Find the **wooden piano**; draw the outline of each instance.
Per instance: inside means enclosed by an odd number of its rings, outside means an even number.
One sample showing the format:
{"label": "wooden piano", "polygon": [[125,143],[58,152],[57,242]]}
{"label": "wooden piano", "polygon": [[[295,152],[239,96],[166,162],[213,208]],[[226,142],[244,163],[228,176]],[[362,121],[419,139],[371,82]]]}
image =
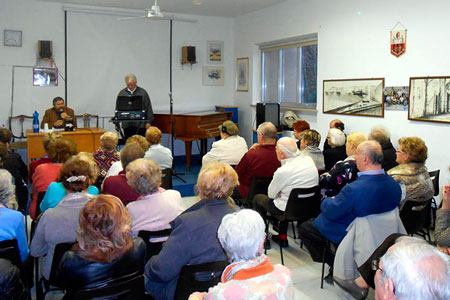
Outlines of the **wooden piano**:
{"label": "wooden piano", "polygon": [[[186,160],[187,168],[189,169],[191,165],[191,153],[192,141],[199,140],[201,141],[201,157],[207,152],[207,139],[220,136],[220,133],[218,127],[220,125],[225,121],[231,119],[232,113],[228,112],[205,111],[203,112],[180,113],[174,114],[173,113],[175,134],[174,138],[185,142]],[[158,127],[163,133],[172,134],[171,125],[170,113],[155,113],[152,125]]]}

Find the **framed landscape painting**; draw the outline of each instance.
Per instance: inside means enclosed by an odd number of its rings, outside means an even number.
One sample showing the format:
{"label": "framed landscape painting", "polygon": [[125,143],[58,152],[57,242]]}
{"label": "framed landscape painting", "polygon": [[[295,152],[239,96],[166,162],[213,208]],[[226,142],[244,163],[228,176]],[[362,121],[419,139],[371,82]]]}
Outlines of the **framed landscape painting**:
{"label": "framed landscape painting", "polygon": [[246,58],[239,58],[237,59],[236,72],[236,90],[239,91],[248,91],[249,70],[249,59],[248,57]]}
{"label": "framed landscape painting", "polygon": [[343,79],[323,80],[323,113],[337,114],[356,115],[376,117],[384,117],[384,99],[383,95],[384,83],[384,78],[370,78],[366,79]]}
{"label": "framed landscape painting", "polygon": [[224,42],[222,41],[207,41],[207,63],[222,63],[223,61]]}
{"label": "framed landscape painting", "polygon": [[450,76],[439,76],[435,77],[410,77],[410,93],[409,97],[410,103],[408,113],[408,120],[435,122],[450,123]]}
{"label": "framed landscape painting", "polygon": [[203,67],[203,85],[212,86],[223,86],[224,84],[224,68],[222,67],[217,67],[205,66],[207,67]]}

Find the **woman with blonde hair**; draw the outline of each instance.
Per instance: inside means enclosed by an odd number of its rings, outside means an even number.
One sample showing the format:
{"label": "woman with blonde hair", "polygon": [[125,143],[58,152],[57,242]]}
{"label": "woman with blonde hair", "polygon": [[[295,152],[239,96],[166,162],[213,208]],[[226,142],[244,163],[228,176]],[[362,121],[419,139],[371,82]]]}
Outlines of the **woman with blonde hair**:
{"label": "woman with blonde hair", "polygon": [[110,195],[99,195],[86,203],[79,214],[79,227],[77,231],[77,243],[73,246],[71,251],[67,252],[62,259],[57,276],[67,290],[66,297],[70,297],[71,293],[82,288],[93,288],[102,286],[117,277],[129,274],[137,275],[143,274],[145,257],[145,244],[141,238],[130,238],[131,225],[131,217],[122,202],[117,197]]}
{"label": "woman with blonde hair", "polygon": [[100,138],[100,149],[99,149],[93,153],[94,159],[99,169],[99,174],[97,184],[98,188],[102,183],[108,172],[112,164],[120,160],[119,152],[117,150],[118,139],[118,135],[114,132],[106,131]]}
{"label": "woman with blonde hair", "polygon": [[147,279],[146,289],[156,300],[173,299],[178,278],[182,266],[186,264],[196,264],[219,261],[224,261],[226,257],[217,237],[217,230],[222,219],[226,214],[234,212],[237,208],[229,198],[238,183],[238,175],[230,165],[220,162],[212,162],[203,166],[198,176],[197,187],[200,200],[177,217],[172,223],[172,233],[159,254],[151,258],[146,265],[145,272]]}
{"label": "woman with blonde hair", "polygon": [[172,168],[172,164],[173,158],[171,150],[161,144],[161,139],[162,133],[157,127],[151,126],[146,131],[146,139],[149,143],[149,147],[145,153],[144,158],[153,160],[158,165],[161,170]]}
{"label": "woman with blonde hair", "polygon": [[326,196],[331,197],[337,195],[345,185],[357,179],[357,175],[358,171],[356,164],[355,156],[358,145],[367,140],[366,136],[360,132],[354,132],[347,137],[346,148],[347,159],[339,161],[335,164],[329,172],[321,175],[320,178],[319,184],[325,191]]}

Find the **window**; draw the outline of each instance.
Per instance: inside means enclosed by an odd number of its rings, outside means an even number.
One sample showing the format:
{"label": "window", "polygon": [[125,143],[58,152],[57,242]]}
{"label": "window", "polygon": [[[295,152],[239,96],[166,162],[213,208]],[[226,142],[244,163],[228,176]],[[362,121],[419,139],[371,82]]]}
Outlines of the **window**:
{"label": "window", "polygon": [[262,102],[277,102],[282,105],[315,108],[317,100],[317,41],[280,46],[270,47],[261,47],[262,57]]}

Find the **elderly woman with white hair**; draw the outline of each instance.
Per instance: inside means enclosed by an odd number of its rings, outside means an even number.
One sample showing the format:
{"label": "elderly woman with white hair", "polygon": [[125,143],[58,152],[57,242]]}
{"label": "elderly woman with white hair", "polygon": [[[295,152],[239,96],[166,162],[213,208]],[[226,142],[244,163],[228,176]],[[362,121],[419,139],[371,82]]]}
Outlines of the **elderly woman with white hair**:
{"label": "elderly woman with white hair", "polygon": [[332,147],[323,151],[325,164],[325,170],[326,172],[330,171],[333,166],[334,166],[336,162],[346,159],[347,155],[345,145],[346,138],[344,133],[340,130],[336,128],[331,128],[327,135],[328,146]]}
{"label": "elderly woman with white hair", "polygon": [[200,200],[177,217],[171,224],[173,229],[169,238],[165,243],[160,253],[152,257],[145,266],[145,274],[148,279],[146,289],[156,300],[173,299],[180,271],[185,264],[198,264],[211,262],[224,261],[226,257],[217,237],[217,230],[223,217],[227,214],[234,212],[237,208],[229,197],[238,183],[238,177],[234,169],[229,165],[222,162],[212,162],[203,166],[198,176],[197,187]]}
{"label": "elderly woman with white hair", "polygon": [[263,220],[259,214],[252,210],[248,209],[244,209],[236,213],[226,215],[222,220],[218,230],[218,238],[228,257],[232,264],[227,266],[222,274],[221,281],[218,285],[209,289],[208,293],[201,293],[197,292],[192,294],[189,300],[196,300],[205,299],[209,300],[244,299],[293,299],[294,293],[290,270],[286,267],[281,265],[272,265],[268,257],[263,254],[263,244],[265,236],[265,225]]}
{"label": "elderly woman with white hair", "polygon": [[7,205],[11,198],[15,197],[15,187],[12,182],[12,175],[6,170],[0,168],[0,241],[15,239],[17,240],[21,259],[24,262],[28,256],[29,251],[25,229],[24,216],[19,212],[8,208]]}
{"label": "elderly woman with white hair", "polygon": [[371,130],[368,136],[368,140],[374,140],[378,142],[382,146],[383,156],[383,160],[382,167],[386,172],[391,169],[397,166],[398,164],[396,160],[396,150],[393,146],[390,139],[391,138],[391,134],[387,128],[382,125],[375,125]]}
{"label": "elderly woman with white hair", "polygon": [[132,218],[132,223],[131,230],[132,236],[137,236],[140,230],[153,231],[161,230],[170,228],[169,223],[175,219],[184,209],[182,202],[181,194],[177,191],[173,190],[166,190],[160,187],[161,183],[161,170],[155,162],[149,159],[145,159],[141,158],[133,161],[126,168],[126,176],[128,184],[131,187],[140,195],[136,201],[131,202],[127,205],[128,211]]}

